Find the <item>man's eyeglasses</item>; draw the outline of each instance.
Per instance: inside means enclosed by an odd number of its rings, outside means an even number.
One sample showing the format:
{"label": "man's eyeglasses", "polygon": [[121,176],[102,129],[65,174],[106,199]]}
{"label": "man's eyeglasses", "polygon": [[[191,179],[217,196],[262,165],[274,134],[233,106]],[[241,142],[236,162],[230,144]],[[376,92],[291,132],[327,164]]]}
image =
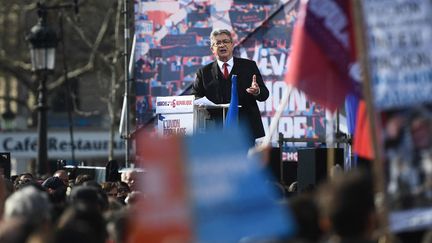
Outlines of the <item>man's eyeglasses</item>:
{"label": "man's eyeglasses", "polygon": [[223,39],[225,40],[216,41],[218,42],[213,42],[212,45],[215,46],[227,45],[231,43],[232,43],[232,41],[228,39]]}

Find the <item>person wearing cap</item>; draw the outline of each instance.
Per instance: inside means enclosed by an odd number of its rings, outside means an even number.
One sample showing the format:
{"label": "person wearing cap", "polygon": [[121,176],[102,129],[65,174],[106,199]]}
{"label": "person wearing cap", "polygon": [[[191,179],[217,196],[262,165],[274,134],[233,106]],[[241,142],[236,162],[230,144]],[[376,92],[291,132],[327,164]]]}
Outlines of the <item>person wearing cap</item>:
{"label": "person wearing cap", "polygon": [[62,180],[58,177],[49,177],[42,183],[42,187],[48,192],[48,195],[50,200],[53,205],[53,214],[55,218],[59,217],[65,206],[66,202],[66,195],[67,187]]}
{"label": "person wearing cap", "polygon": [[58,170],[52,175],[55,177],[57,177],[61,179],[64,184],[64,185],[68,186],[69,184],[69,177],[67,171],[63,170]]}
{"label": "person wearing cap", "polygon": [[54,192],[55,191],[59,189],[66,189],[66,186],[62,180],[58,177],[48,177],[42,184],[42,186],[46,189],[49,194]]}

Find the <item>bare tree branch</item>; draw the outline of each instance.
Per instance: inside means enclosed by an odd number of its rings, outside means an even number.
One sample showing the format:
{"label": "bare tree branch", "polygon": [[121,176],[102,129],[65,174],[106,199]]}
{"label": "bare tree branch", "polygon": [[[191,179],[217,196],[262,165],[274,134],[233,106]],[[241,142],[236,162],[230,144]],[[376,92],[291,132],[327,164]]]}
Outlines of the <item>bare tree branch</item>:
{"label": "bare tree branch", "polygon": [[24,85],[29,89],[33,89],[33,81],[31,78],[31,65],[18,61],[9,59],[5,56],[2,54],[0,54],[0,70],[10,74],[18,79]]}
{"label": "bare tree branch", "polygon": [[[73,102],[73,106],[74,110],[75,113],[81,116],[88,117],[101,114],[99,110],[89,111],[83,111],[79,109],[76,103],[77,102]],[[73,101],[77,100],[77,98],[75,94],[71,94],[72,98]]]}
{"label": "bare tree branch", "polygon": [[116,64],[118,60],[119,53],[120,47],[120,28],[121,16],[122,10],[121,12],[122,6],[122,2],[123,1],[119,0],[117,2],[117,7],[115,25],[115,36],[114,34],[115,42],[114,41],[115,45],[114,53],[113,64]]}
{"label": "bare tree branch", "polygon": [[[67,75],[68,79],[79,77],[81,75],[82,75],[87,72],[93,70],[94,66],[94,64],[90,62],[85,65],[79,68],[74,69],[76,70],[69,71]],[[60,86],[65,82],[65,78],[63,74],[62,76],[59,77],[54,81],[47,85],[47,89],[50,90],[52,90]]]}
{"label": "bare tree branch", "polygon": [[91,42],[84,32],[80,26],[79,26],[69,18],[67,18],[67,20],[79,35],[87,46],[92,49],[91,56],[93,62],[96,55],[100,56],[101,59],[107,63],[109,63],[109,59],[102,53],[98,52],[97,51],[101,43],[105,36],[107,30],[109,26],[109,22],[114,11],[113,7],[110,7],[105,16],[94,44],[91,44]]}
{"label": "bare tree branch", "polygon": [[[89,57],[86,65],[82,67],[69,72],[68,71],[67,77],[72,78],[77,77],[91,70],[93,70],[95,57],[97,55],[102,55],[98,51],[99,47],[106,33],[106,31],[109,25],[109,21],[111,16],[113,12],[112,8],[110,8],[106,15],[102,24],[99,33],[93,45],[90,41],[86,36],[83,30],[73,22],[70,18],[65,18],[72,26],[79,35],[86,45],[91,48],[91,53]],[[65,82],[65,78],[63,75],[46,87],[49,89],[53,89],[61,85]]]}

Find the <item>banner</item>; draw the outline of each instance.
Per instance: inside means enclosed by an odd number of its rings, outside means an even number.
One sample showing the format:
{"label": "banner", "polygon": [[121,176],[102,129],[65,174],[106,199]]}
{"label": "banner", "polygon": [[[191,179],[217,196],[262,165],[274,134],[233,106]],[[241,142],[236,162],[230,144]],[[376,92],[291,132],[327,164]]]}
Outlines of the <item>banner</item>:
{"label": "banner", "polygon": [[[182,94],[194,80],[197,69],[215,60],[210,51],[209,33],[215,28],[225,28],[233,31],[235,44],[234,55],[240,57],[253,60],[257,63],[266,85],[270,92],[270,97],[264,102],[258,102],[264,126],[267,131],[272,118],[287,87],[284,81],[286,66],[290,53],[291,35],[297,16],[297,10],[298,0],[280,1],[233,1],[229,0],[211,1],[141,1],[135,1],[135,20],[139,47],[136,51],[135,62],[135,76],[137,91],[137,127],[145,126],[154,114],[156,96],[174,96]],[[280,121],[277,133],[281,132],[285,138],[325,137],[324,109],[307,99],[305,95],[298,91],[294,91],[290,98],[290,104],[285,110],[283,116]],[[275,145],[279,134],[272,138]]]}
{"label": "banner", "polygon": [[288,238],[294,234],[296,226],[288,206],[278,203],[278,195],[275,187],[268,183],[269,175],[262,167],[261,156],[248,157],[248,148],[247,136],[239,129],[233,129],[222,132],[218,130],[203,134],[185,137],[154,137],[141,131],[137,136],[137,154],[140,159],[140,166],[145,167],[146,171],[140,185],[141,190],[146,196],[133,207],[128,229],[128,237],[127,242],[150,242],[154,243],[173,242],[256,242]]}
{"label": "banner", "polygon": [[368,58],[372,91],[373,103],[378,110],[381,119],[380,128],[384,155],[385,173],[385,189],[387,193],[390,229],[394,232],[401,232],[432,228],[432,125],[432,95],[432,25],[432,2],[427,0],[399,0],[395,1],[387,0],[364,0],[362,9],[366,26],[367,45],[369,49]]}
{"label": "banner", "polygon": [[363,9],[367,30],[367,34],[369,53],[369,62],[371,73],[371,77],[372,91],[375,105],[382,110],[386,110],[394,108],[408,107],[428,102],[432,102],[432,81],[432,18],[431,14],[432,8],[432,2],[424,0],[397,0],[399,1],[385,0],[378,1],[372,0],[365,0]]}
{"label": "banner", "polygon": [[383,121],[382,129],[384,138],[385,172],[386,177],[385,181],[390,217],[390,229],[394,232],[399,232],[416,230],[421,229],[429,229],[432,225],[432,115],[432,106],[420,106],[389,111],[382,113]]}

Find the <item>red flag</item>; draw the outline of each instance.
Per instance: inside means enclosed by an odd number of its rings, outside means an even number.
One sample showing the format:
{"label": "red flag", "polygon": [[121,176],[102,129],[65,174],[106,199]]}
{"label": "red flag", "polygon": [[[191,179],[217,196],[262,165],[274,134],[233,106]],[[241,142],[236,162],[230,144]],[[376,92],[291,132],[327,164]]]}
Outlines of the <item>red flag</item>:
{"label": "red flag", "polygon": [[298,19],[293,32],[292,50],[288,67],[286,78],[286,82],[295,86],[304,92],[312,100],[334,111],[343,104],[346,95],[350,92],[357,92],[357,86],[358,86],[350,74],[355,60],[355,52],[353,42],[353,36],[350,19],[350,1],[342,0],[310,0],[302,2]]}
{"label": "red flag", "polygon": [[145,168],[146,172],[139,182],[139,189],[145,194],[145,198],[141,198],[131,208],[128,226],[128,238],[126,242],[130,243],[147,242],[157,243],[168,242],[193,242],[193,232],[188,190],[186,183],[183,156],[182,145],[180,137],[174,136],[162,137],[154,137],[146,131],[142,130],[136,135],[137,155],[141,167]]}
{"label": "red flag", "polygon": [[370,131],[370,124],[367,112],[365,100],[360,100],[357,115],[356,127],[353,142],[353,152],[359,156],[366,159],[373,160],[374,156],[372,145],[372,141]]}

